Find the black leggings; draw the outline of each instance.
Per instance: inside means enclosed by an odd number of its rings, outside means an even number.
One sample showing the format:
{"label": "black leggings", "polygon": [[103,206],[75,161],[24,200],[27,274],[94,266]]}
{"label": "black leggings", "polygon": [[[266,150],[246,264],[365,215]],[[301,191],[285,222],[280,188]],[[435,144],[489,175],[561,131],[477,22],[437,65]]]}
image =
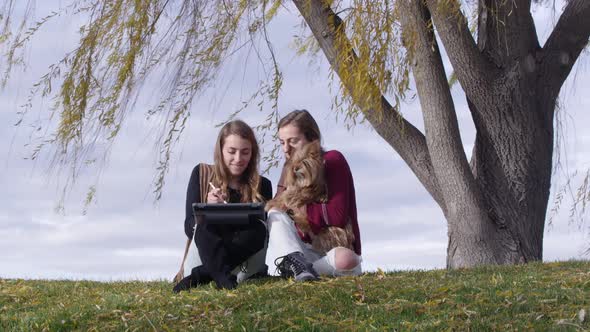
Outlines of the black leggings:
{"label": "black leggings", "polygon": [[266,239],[267,231],[265,225],[256,219],[247,224],[242,225],[222,224],[213,224],[207,223],[198,225],[196,229],[195,240],[201,260],[205,269],[214,279],[229,275],[233,269],[241,264],[264,247],[264,243]]}

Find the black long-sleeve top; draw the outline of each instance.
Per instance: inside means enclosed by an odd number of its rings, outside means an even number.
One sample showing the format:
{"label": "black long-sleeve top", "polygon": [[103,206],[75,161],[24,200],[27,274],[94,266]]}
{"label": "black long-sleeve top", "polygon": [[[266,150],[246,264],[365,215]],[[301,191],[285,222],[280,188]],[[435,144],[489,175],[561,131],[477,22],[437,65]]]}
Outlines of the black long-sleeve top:
{"label": "black long-sleeve top", "polygon": [[[188,238],[192,238],[195,224],[192,207],[192,203],[201,203],[200,190],[200,176],[199,167],[197,164],[193,170],[188,184],[186,200],[185,220],[184,224],[185,232]],[[261,176],[260,186],[258,191],[266,201],[272,199],[272,185],[270,180],[265,177]],[[239,203],[241,200],[241,194],[239,191],[229,188],[229,198],[228,202],[233,203]]]}

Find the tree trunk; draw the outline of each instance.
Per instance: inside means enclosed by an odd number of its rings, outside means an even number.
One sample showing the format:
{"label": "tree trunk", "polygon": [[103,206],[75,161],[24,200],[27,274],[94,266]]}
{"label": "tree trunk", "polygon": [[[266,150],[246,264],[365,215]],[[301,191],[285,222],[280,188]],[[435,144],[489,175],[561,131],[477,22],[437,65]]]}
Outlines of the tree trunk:
{"label": "tree trunk", "polygon": [[[553,123],[555,104],[560,89],[590,35],[590,0],[570,0],[554,31],[543,48],[539,46],[530,10],[530,1],[516,2],[493,0],[481,0],[478,42],[474,41],[457,1],[403,0],[396,3],[403,7],[401,19],[406,41],[412,39],[406,48],[412,60],[412,69],[424,117],[425,135],[421,133],[398,114],[401,121],[392,121],[393,110],[384,97],[380,111],[390,120],[384,121],[371,112],[365,114],[368,120],[408,164],[441,208],[448,223],[448,241],[447,264],[449,268],[470,267],[485,264],[518,264],[542,259],[544,225],[550,187],[553,147]],[[350,43],[339,49],[334,42],[334,36],[343,34],[341,20],[330,8],[330,2],[293,0],[308,24],[331,65],[341,77],[343,70],[360,70],[354,64],[357,59]],[[463,150],[454,107],[433,28],[437,29],[459,81],[465,91],[477,134],[471,161],[468,163]],[[342,80],[352,96],[362,96],[362,86],[371,85],[370,78],[365,78],[362,85]],[[362,104],[367,96],[353,101]],[[410,128],[409,134],[403,134],[403,127]],[[361,71],[358,76],[370,77]]]}
{"label": "tree trunk", "polygon": [[[542,259],[543,235],[546,211],[550,188],[553,146],[553,128],[552,124],[555,101],[554,96],[544,92],[535,70],[531,71],[526,69],[527,65],[525,60],[506,75],[504,80],[486,97],[488,110],[477,110],[475,105],[469,102],[477,133],[471,164],[472,171],[483,194],[488,216],[493,223],[490,237],[497,236],[496,245],[493,249],[499,256],[498,263],[507,264],[523,263]],[[453,220],[449,220],[449,245],[447,262],[449,267],[454,267],[468,256],[478,255],[477,251],[491,249],[478,247],[477,241],[469,240],[470,236],[461,228],[455,229]],[[462,245],[467,247],[464,251],[456,252],[454,248]],[[479,114],[493,114],[484,122]]]}
{"label": "tree trunk", "polygon": [[[480,1],[480,12],[492,9],[496,16],[481,15],[478,44],[480,51],[495,65],[503,69],[495,78],[488,91],[470,91],[468,101],[477,131],[476,140],[471,162],[472,170],[483,193],[490,219],[494,222],[495,230],[504,234],[497,249],[502,258],[500,262],[509,264],[541,260],[545,217],[550,187],[553,146],[553,120],[556,92],[546,86],[562,86],[556,83],[560,79],[544,76],[540,70],[540,63],[533,55],[540,51],[528,5],[512,9],[510,5],[499,6],[495,0]],[[454,259],[452,253],[449,249],[448,262],[452,267]],[[500,25],[496,23],[503,18],[510,18]],[[509,27],[512,33],[508,34],[505,29],[499,26]],[[548,79],[553,82],[547,84],[543,81]],[[519,14],[507,14],[515,10]],[[498,41],[507,47],[499,47]],[[471,100],[479,100],[476,106]]]}
{"label": "tree trunk", "polygon": [[[528,119],[524,123],[529,125],[512,129],[496,124],[498,130],[505,129],[504,139],[492,139],[485,130],[478,129],[472,160],[472,168],[480,187],[485,188],[484,195],[489,217],[493,221],[495,232],[501,232],[504,239],[496,249],[503,258],[500,263],[521,263],[542,259],[542,244],[546,210],[549,195],[553,145],[551,126],[532,125],[541,121],[537,115],[541,112],[552,112],[547,105],[533,110],[532,104],[540,103],[535,100],[529,100],[529,107],[521,108]],[[449,265],[453,267],[454,256],[450,247],[448,259]],[[510,177],[506,169],[519,170],[515,176]],[[454,241],[452,232],[449,232],[450,244]]]}
{"label": "tree trunk", "polygon": [[[539,46],[530,12],[530,2],[515,3],[490,0],[480,0],[480,13],[488,12],[480,16],[478,36],[478,52],[460,12],[437,7],[439,1],[427,0],[429,8],[434,11],[433,20],[441,37],[460,82],[467,94],[469,107],[477,132],[471,163],[471,168],[482,194],[487,216],[492,222],[492,227],[488,226],[486,218],[472,219],[472,223],[486,225],[491,246],[481,245],[480,240],[465,230],[466,224],[449,216],[449,242],[447,262],[448,267],[464,266],[466,261],[480,261],[481,252],[493,249],[499,264],[511,264],[542,260],[543,233],[550,186],[553,146],[553,123],[555,103],[566,73],[571,69],[571,60],[558,65],[546,49],[551,49],[551,43],[543,49]],[[570,51],[563,58],[570,59],[579,55],[579,48],[588,37],[588,25],[572,27],[575,22],[583,22],[581,15],[588,10],[588,4],[581,1],[571,1],[562,16],[563,30],[575,31],[574,35],[582,35],[576,43],[568,44]]]}
{"label": "tree trunk", "polygon": [[402,1],[397,3],[404,14],[401,21],[406,41],[412,38],[412,42],[407,43],[408,56],[412,59],[412,70],[423,113],[426,139],[435,174],[440,185],[446,209],[445,214],[448,224],[449,240],[447,266],[451,268],[469,267],[481,264],[499,264],[506,260],[500,245],[505,238],[504,231],[498,231],[489,215],[482,189],[475,180],[464,152],[460,137],[456,114],[441,57],[432,27],[430,13],[422,1]]}

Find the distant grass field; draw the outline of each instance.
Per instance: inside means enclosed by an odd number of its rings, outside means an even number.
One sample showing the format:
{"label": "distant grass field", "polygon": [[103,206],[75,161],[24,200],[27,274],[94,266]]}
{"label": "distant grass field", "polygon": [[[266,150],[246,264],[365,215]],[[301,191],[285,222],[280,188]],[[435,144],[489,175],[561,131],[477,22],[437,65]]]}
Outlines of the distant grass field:
{"label": "distant grass field", "polygon": [[326,278],[319,282],[301,283],[273,278],[261,279],[245,283],[232,291],[216,290],[212,284],[178,294],[171,293],[172,284],[167,282],[117,282],[6,280],[0,279],[0,331],[67,331],[71,330],[92,331],[179,331],[188,330],[211,331],[278,331],[301,330],[311,331],[404,330],[507,330],[541,330],[590,331],[590,262],[539,263],[509,267],[484,267],[470,270],[372,273],[361,276],[334,279]]}

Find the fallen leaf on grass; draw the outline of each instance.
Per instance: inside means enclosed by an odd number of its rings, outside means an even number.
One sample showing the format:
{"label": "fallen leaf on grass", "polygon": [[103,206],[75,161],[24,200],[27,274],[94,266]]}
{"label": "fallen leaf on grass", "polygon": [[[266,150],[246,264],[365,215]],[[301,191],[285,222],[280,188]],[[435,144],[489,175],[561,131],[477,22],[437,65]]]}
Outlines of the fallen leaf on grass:
{"label": "fallen leaf on grass", "polygon": [[281,286],[281,288],[286,288],[290,287],[295,284],[294,280],[291,278],[289,278],[284,285]]}
{"label": "fallen leaf on grass", "polygon": [[357,279],[356,282],[357,292],[354,293],[354,296],[357,304],[362,304],[364,303],[366,299],[365,296],[365,292],[361,284]]}
{"label": "fallen leaf on grass", "polygon": [[464,309],[463,309],[463,311],[469,319],[472,315],[476,315],[478,313],[475,311]]}
{"label": "fallen leaf on grass", "polygon": [[553,299],[545,299],[538,301],[541,303],[550,303],[557,302],[557,298]]}

